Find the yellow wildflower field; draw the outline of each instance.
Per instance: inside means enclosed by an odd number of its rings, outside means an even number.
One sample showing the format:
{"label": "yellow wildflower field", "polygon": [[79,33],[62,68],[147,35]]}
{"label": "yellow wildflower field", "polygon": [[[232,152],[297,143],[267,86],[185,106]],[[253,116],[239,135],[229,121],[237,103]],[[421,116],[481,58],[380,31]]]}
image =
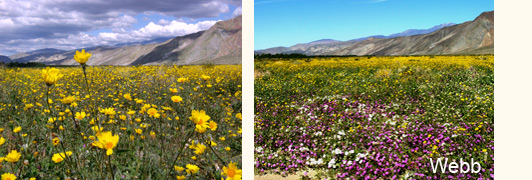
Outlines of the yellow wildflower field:
{"label": "yellow wildflower field", "polygon": [[202,179],[241,178],[241,97],[242,65],[164,66],[139,66],[125,67],[103,66],[88,67],[85,63],[90,55],[83,51],[76,56],[79,66],[50,68],[0,68],[0,172],[6,176],[14,176],[19,179],[64,179]]}

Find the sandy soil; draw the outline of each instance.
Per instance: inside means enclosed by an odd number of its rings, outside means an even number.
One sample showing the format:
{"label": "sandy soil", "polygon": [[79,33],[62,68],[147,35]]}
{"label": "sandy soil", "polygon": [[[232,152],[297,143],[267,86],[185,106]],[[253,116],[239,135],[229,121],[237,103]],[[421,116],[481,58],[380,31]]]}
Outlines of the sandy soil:
{"label": "sandy soil", "polygon": [[271,173],[267,173],[263,175],[255,175],[254,178],[256,180],[280,180],[278,179],[285,180],[298,180],[303,176],[305,172],[308,172],[308,176],[312,178],[312,179],[316,179],[314,177],[317,173],[316,171],[312,170],[307,170],[309,171],[305,171],[297,172],[296,174],[292,174],[283,177],[282,175],[278,174]]}

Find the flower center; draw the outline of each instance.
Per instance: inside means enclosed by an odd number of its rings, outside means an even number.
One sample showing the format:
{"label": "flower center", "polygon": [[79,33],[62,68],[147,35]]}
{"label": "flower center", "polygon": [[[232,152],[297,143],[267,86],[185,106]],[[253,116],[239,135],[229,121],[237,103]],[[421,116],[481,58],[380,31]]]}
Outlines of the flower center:
{"label": "flower center", "polygon": [[57,161],[59,162],[63,161],[63,158],[62,157],[58,157]]}
{"label": "flower center", "polygon": [[108,149],[112,149],[113,145],[113,143],[111,142],[107,142],[106,145],[107,150]]}
{"label": "flower center", "polygon": [[232,177],[231,178],[235,176],[235,170],[231,169],[229,169],[227,173],[228,177]]}

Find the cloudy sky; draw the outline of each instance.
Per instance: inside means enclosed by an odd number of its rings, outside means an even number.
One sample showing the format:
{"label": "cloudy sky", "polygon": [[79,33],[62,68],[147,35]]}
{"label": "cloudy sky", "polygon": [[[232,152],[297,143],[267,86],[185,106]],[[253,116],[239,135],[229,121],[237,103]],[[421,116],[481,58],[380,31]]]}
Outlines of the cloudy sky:
{"label": "cloudy sky", "polygon": [[99,45],[113,45],[118,43],[142,41],[161,37],[180,36],[208,29],[218,20],[227,20],[242,13],[242,0],[236,0],[0,0],[0,55],[11,55],[18,52],[26,52],[46,48],[52,48],[68,50]]}
{"label": "cloudy sky", "polygon": [[401,32],[410,29],[427,29],[443,23],[460,23],[473,20],[483,12],[494,10],[494,0],[489,0],[254,0],[254,46],[255,50],[281,46],[290,46],[300,43],[305,43],[322,39],[348,40],[375,35],[388,35]]}

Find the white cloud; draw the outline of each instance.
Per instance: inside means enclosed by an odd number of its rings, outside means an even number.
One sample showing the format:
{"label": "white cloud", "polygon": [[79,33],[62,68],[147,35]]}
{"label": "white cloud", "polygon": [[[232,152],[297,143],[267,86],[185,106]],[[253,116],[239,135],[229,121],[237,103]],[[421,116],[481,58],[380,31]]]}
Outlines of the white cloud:
{"label": "white cloud", "polygon": [[168,25],[170,22],[164,19],[160,19],[157,24],[162,25]]}
{"label": "white cloud", "polygon": [[64,37],[56,38],[43,38],[21,39],[16,39],[0,44],[0,54],[11,54],[15,52],[26,52],[46,48],[52,48],[68,50],[103,45],[114,45],[119,43],[134,42],[149,40],[161,37],[172,37],[181,36],[209,29],[213,25],[218,21],[203,21],[195,23],[187,23],[174,20],[163,26],[160,19],[159,23],[150,22],[148,25],[136,30],[114,29],[113,32],[102,32],[92,36],[86,33],[81,32],[76,34],[64,35]]}
{"label": "white cloud", "polygon": [[242,7],[239,7],[237,8],[233,11],[232,16],[235,17],[242,14]]}
{"label": "white cloud", "polygon": [[[165,16],[172,16],[178,19],[184,18],[189,19],[209,18],[216,17],[223,13],[230,13],[229,4],[238,8],[232,14],[241,12],[241,0],[152,0],[148,1],[143,0],[25,0],[0,0],[0,54],[9,54],[34,50],[41,48],[54,48],[67,49],[124,42],[162,36],[176,36],[207,29],[214,24],[214,21],[196,22],[197,23],[162,20],[156,20],[142,28],[130,30],[138,22],[135,16],[139,14],[157,14]],[[88,32],[102,29],[112,29],[112,31],[89,36]]]}

